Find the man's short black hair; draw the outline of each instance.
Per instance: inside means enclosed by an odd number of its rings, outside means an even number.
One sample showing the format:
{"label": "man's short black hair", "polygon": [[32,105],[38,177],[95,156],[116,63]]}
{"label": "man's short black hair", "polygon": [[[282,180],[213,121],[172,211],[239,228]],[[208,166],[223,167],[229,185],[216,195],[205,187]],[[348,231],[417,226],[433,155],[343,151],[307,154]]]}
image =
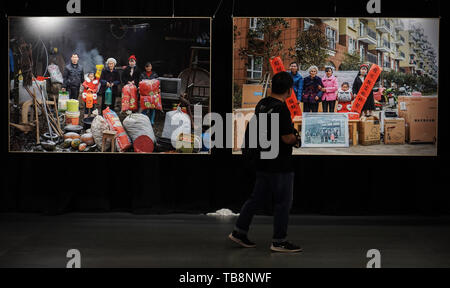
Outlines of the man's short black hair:
{"label": "man's short black hair", "polygon": [[72,53],[71,57],[75,55],[79,58],[80,58],[78,53],[74,52],[75,53]]}
{"label": "man's short black hair", "polygon": [[283,94],[287,92],[292,88],[293,84],[293,80],[291,75],[287,72],[279,72],[272,77],[272,85],[271,89],[273,93],[278,94]]}
{"label": "man's short black hair", "polygon": [[290,65],[295,64],[296,64],[298,68],[298,63],[295,61],[294,61],[290,63]]}

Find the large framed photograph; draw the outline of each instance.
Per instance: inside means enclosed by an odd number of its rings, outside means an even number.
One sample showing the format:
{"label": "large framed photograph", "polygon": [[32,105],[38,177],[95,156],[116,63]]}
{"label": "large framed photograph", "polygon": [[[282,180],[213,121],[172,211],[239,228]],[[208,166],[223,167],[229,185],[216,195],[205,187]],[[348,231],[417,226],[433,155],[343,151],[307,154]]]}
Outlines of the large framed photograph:
{"label": "large framed photograph", "polygon": [[346,114],[340,113],[304,113],[302,119],[302,147],[349,147],[348,118]]}
{"label": "large framed photograph", "polygon": [[208,154],[210,149],[204,145],[210,136],[202,137],[211,125],[202,125],[196,134],[193,130],[194,109],[199,108],[196,116],[198,120],[210,112],[211,30],[211,18],[206,17],[20,17],[10,16],[8,20],[9,55],[9,151],[24,153],[76,153],[80,152],[103,153],[183,153]]}

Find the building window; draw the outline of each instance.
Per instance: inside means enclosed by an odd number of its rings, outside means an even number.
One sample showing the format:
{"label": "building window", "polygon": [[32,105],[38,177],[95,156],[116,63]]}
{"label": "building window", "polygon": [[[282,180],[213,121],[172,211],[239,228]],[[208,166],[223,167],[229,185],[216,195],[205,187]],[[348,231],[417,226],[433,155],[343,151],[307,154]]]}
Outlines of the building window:
{"label": "building window", "polygon": [[390,59],[388,55],[384,55],[384,67],[387,68],[391,68],[391,66]]}
{"label": "building window", "polygon": [[309,30],[310,27],[315,25],[315,21],[307,18],[305,19],[304,20],[304,29],[302,30],[306,31]]}
{"label": "building window", "polygon": [[[258,28],[258,24],[259,26],[260,24],[258,20],[258,18],[250,18],[250,20],[249,29],[254,31]],[[263,40],[264,38],[264,34],[262,33],[258,33],[256,36],[257,39]]]}
{"label": "building window", "polygon": [[352,18],[349,18],[348,21],[348,26],[353,29],[355,30],[357,29],[356,24],[356,19]]}
{"label": "building window", "polygon": [[378,53],[377,55],[378,55],[377,59],[378,57],[378,66],[382,67],[382,54]]}
{"label": "building window", "polygon": [[326,27],[326,36],[328,43],[328,49],[333,50],[337,49],[336,48],[336,31],[333,29],[329,27]]}
{"label": "building window", "polygon": [[257,56],[249,55],[248,58],[247,77],[247,78],[252,79],[261,79],[262,77],[263,63],[263,57],[261,56]]}
{"label": "building window", "polygon": [[359,36],[364,36],[365,34],[365,26],[364,22],[360,22]]}
{"label": "building window", "polygon": [[357,44],[356,40],[350,37],[349,38],[348,53],[351,54],[352,54],[356,51],[357,47],[356,44],[357,46],[356,42]]}

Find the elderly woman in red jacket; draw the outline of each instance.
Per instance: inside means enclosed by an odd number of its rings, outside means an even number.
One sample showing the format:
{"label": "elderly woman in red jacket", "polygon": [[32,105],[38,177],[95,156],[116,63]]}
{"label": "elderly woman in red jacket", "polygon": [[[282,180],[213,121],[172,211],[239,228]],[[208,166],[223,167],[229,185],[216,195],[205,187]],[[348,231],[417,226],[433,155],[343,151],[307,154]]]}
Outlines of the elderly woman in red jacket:
{"label": "elderly woman in red jacket", "polygon": [[331,67],[327,67],[326,69],[325,67],[325,77],[322,78],[323,87],[322,90],[323,93],[322,98],[322,102],[323,112],[334,112],[335,108],[336,101],[338,88],[338,83],[337,79],[333,74],[333,70]]}

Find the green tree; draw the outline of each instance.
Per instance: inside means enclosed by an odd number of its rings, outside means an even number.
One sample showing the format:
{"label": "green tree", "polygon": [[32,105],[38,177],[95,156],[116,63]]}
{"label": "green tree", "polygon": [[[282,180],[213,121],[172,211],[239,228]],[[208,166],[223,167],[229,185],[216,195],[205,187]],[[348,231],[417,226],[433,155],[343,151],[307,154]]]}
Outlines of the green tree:
{"label": "green tree", "polygon": [[347,71],[352,70],[359,70],[359,68],[362,63],[360,59],[360,55],[356,52],[352,52],[354,53],[345,53],[344,60],[339,67],[339,70]]}
{"label": "green tree", "polygon": [[[239,48],[239,54],[241,58],[247,60],[249,55],[259,55],[263,56],[263,67],[267,73],[267,71],[271,71],[269,59],[274,56],[278,56],[283,57],[282,51],[284,47],[282,40],[280,38],[282,31],[289,27],[289,23],[283,18],[257,18],[257,24],[255,29],[249,29],[247,34],[248,38],[248,46]],[[240,33],[235,29],[234,38]]]}
{"label": "green tree", "polygon": [[235,81],[233,84],[233,108],[236,109],[241,108],[242,106],[242,85],[238,85]]}
{"label": "green tree", "polygon": [[325,66],[326,63],[329,56],[327,50],[328,45],[328,41],[323,31],[318,25],[315,25],[310,27],[307,31],[301,31],[297,37],[295,47],[289,49],[292,58],[296,59],[300,66],[303,70],[307,69],[309,66],[314,65],[320,68]]}

